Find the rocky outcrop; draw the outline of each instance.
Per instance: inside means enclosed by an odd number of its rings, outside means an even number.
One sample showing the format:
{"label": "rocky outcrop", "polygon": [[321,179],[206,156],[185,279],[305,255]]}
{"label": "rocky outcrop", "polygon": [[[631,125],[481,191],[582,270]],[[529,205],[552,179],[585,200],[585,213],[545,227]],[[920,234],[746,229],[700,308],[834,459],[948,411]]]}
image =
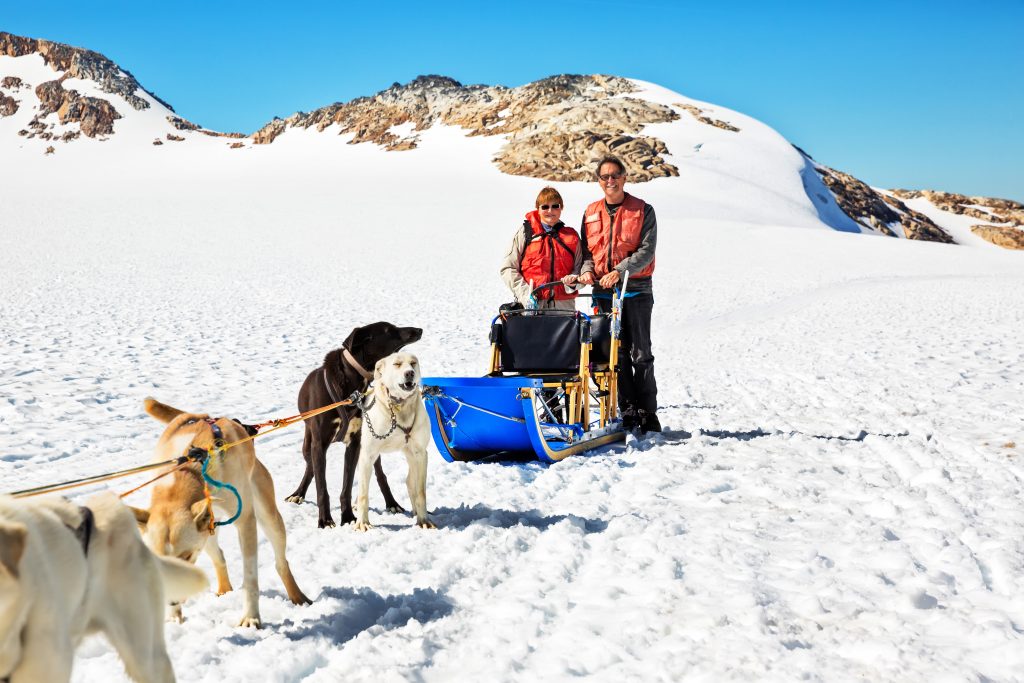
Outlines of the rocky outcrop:
{"label": "rocky outcrop", "polygon": [[188,131],[199,130],[200,127],[196,124],[190,122],[177,116],[167,116],[167,121],[178,130],[186,130]]}
{"label": "rocky outcrop", "polygon": [[126,100],[136,110],[146,109],[150,106],[148,101],[137,95],[137,91],[145,92],[151,97],[173,111],[169,104],[161,100],[152,93],[145,91],[132,75],[101,54],[87,50],[60,43],[17,36],[4,32],[0,32],[0,54],[15,57],[36,53],[42,56],[45,63],[55,71],[64,72],[66,77],[89,80],[95,82],[103,92],[118,95]]}
{"label": "rocky outcrop", "polygon": [[704,115],[704,111],[693,105],[678,103],[673,105],[687,111],[695,118],[702,123],[716,127],[731,132],[739,132],[740,129],[723,121],[714,119]]}
{"label": "rocky outcrop", "polygon": [[[270,144],[282,133],[287,129],[288,123],[283,119],[275,117],[271,122],[265,125],[252,136],[254,144]],[[290,117],[296,121],[296,117]]]}
{"label": "rocky outcrop", "polygon": [[592,179],[592,163],[608,151],[620,155],[628,167],[632,181],[641,182],[658,177],[678,175],[678,169],[664,160],[668,150],[661,140],[637,135],[647,124],[677,120],[679,115],[670,107],[626,96],[635,89],[627,79],[605,76],[559,75],[515,88],[477,85],[466,86],[446,76],[421,76],[406,85],[395,84],[373,96],[273,120],[253,135],[254,144],[270,144],[289,128],[313,128],[351,136],[349,144],[374,143],[392,152],[416,148],[420,133],[436,124],[461,127],[471,136],[505,135],[507,142],[494,160],[503,172],[558,181]]}
{"label": "rocky outcrop", "polygon": [[666,145],[656,138],[588,133],[545,133],[536,135],[512,138],[495,162],[503,173],[547,179],[560,182],[593,180],[595,171],[594,161],[607,154],[615,154],[628,166],[630,182],[644,182],[656,177],[679,176],[676,167],[666,163],[661,155],[667,153]]}
{"label": "rocky outcrop", "polygon": [[928,190],[909,190],[898,189],[890,191],[896,196],[905,199],[925,198],[939,209],[955,214],[969,216],[986,222],[970,227],[973,233],[998,246],[1011,249],[1024,249],[1024,204],[1006,199],[972,196]]}
{"label": "rocky outcrop", "polygon": [[1007,223],[1015,227],[1024,227],[1024,204],[1011,200],[976,196],[972,196],[928,190],[910,190],[896,189],[891,191],[896,196],[907,199],[925,198],[942,210],[956,214],[968,216],[992,223]]}
{"label": "rocky outcrop", "polygon": [[81,133],[91,138],[113,133],[113,122],[122,117],[108,101],[98,98],[83,96],[76,91],[63,88],[62,83],[64,76],[60,80],[43,83],[36,88],[36,94],[40,101],[39,113],[33,121],[38,121],[52,113],[57,112],[61,124],[80,123]]}
{"label": "rocky outcrop", "polygon": [[0,82],[0,88],[11,90],[14,90],[19,88],[24,84],[21,78],[13,76],[6,76]]}
{"label": "rocky outcrop", "polygon": [[18,111],[19,106],[17,101],[12,97],[8,96],[3,93],[0,93],[0,116],[6,117],[12,115]]}
{"label": "rocky outcrop", "polygon": [[973,233],[994,244],[1005,248],[1017,250],[1024,250],[1024,229],[1016,227],[981,225],[971,227]]}
{"label": "rocky outcrop", "polygon": [[895,230],[902,230],[904,237],[911,239],[947,243],[954,243],[953,238],[945,231],[924,215],[911,209],[897,199],[877,192],[869,186],[850,175],[816,163],[815,168],[822,180],[832,193],[843,212],[859,224],[890,236],[896,236]]}

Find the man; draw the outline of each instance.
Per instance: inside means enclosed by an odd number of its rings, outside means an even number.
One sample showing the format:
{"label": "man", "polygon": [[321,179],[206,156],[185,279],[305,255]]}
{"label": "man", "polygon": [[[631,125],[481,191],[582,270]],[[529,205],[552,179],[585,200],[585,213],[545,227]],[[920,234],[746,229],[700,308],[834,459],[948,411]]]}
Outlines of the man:
{"label": "man", "polygon": [[657,414],[657,394],[650,335],[653,304],[652,275],[654,271],[657,236],[657,223],[654,210],[651,205],[625,192],[626,169],[621,159],[608,155],[599,161],[596,168],[597,179],[605,197],[587,206],[580,232],[583,251],[583,262],[578,280],[581,284],[594,285],[594,293],[605,298],[594,297],[601,312],[610,312],[612,290],[621,283],[627,270],[629,274],[622,312],[622,330],[620,351],[619,402],[624,429],[638,429],[643,434],[662,431]]}

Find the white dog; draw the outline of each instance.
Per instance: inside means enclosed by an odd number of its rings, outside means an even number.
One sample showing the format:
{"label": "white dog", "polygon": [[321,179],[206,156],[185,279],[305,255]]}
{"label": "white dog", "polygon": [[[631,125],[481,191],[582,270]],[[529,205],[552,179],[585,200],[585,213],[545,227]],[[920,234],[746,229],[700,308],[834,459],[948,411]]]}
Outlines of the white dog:
{"label": "white dog", "polygon": [[361,428],[361,446],[356,469],[360,487],[356,505],[356,529],[364,531],[370,528],[368,517],[368,488],[374,465],[382,452],[400,451],[405,454],[408,464],[407,486],[417,525],[423,528],[436,528],[427,516],[425,486],[426,482],[427,448],[430,436],[428,417],[420,393],[420,370],[417,358],[411,354],[399,351],[376,362],[372,394],[365,404]]}
{"label": "white dog", "polygon": [[164,606],[168,600],[182,600],[207,588],[205,572],[177,559],[159,558],[150,552],[141,540],[133,514],[111,493],[91,497],[84,508],[59,498],[22,501],[0,494],[0,679],[12,683],[52,683],[70,680],[75,648],[86,634],[102,631],[124,661],[127,674],[137,681],[165,683],[175,681],[164,638]]}

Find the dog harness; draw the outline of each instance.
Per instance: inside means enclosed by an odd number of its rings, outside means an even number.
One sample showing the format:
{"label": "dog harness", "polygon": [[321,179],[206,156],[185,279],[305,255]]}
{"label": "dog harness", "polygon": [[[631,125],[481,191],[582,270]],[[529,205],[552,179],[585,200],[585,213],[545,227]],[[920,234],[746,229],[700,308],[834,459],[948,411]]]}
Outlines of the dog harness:
{"label": "dog harness", "polygon": [[91,537],[95,528],[95,521],[94,516],[90,508],[83,506],[78,506],[82,516],[82,521],[75,527],[65,525],[77,539],[82,547],[83,554],[87,556]]}
{"label": "dog harness", "polygon": [[377,434],[369,418],[368,413],[377,400],[375,394],[366,405],[362,406],[363,414],[363,418],[367,425],[372,436],[379,440],[383,440],[392,434],[396,428],[405,433],[405,440],[407,444],[410,440],[411,436],[411,432],[415,424],[417,414],[414,413],[413,419],[409,426],[405,427],[398,424],[393,402],[389,407],[389,411],[391,415],[391,425],[389,430],[385,434],[381,435]]}

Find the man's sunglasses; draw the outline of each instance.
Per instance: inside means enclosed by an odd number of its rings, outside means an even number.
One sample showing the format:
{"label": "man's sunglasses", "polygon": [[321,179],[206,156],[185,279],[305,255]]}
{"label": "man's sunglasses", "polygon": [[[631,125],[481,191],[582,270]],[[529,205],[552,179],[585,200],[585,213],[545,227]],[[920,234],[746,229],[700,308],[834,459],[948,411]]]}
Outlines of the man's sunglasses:
{"label": "man's sunglasses", "polygon": [[560,204],[556,203],[554,204],[544,204],[539,206],[539,210],[557,210],[562,208]]}
{"label": "man's sunglasses", "polygon": [[624,172],[616,172],[614,173],[604,174],[598,176],[601,181],[606,182],[611,179],[620,179],[624,176]]}

